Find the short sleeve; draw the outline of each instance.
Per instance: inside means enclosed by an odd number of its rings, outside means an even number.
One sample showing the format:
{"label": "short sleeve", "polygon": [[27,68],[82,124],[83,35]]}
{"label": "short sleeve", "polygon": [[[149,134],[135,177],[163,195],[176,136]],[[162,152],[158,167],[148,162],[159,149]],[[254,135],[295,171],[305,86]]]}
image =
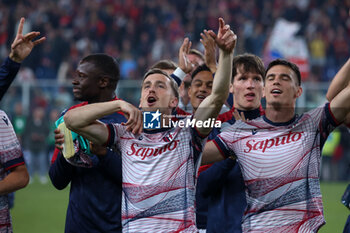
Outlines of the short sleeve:
{"label": "short sleeve", "polygon": [[0,142],[0,160],[1,164],[5,170],[8,170],[14,167],[24,164],[24,160],[22,152],[21,147],[15,133],[12,125],[9,119],[6,114],[2,111],[0,111],[0,135],[1,133]]}
{"label": "short sleeve", "polygon": [[113,147],[113,145],[117,143],[118,140],[119,142],[119,137],[125,133],[126,129],[125,127],[120,124],[116,123],[111,123],[113,124],[107,124],[108,132],[108,138],[106,144],[107,147]]}
{"label": "short sleeve", "polygon": [[323,109],[321,116],[319,120],[319,124],[318,126],[320,134],[321,146],[323,146],[323,145],[327,139],[328,136],[339,124],[335,118],[332,112],[330,107],[330,103],[326,103]]}

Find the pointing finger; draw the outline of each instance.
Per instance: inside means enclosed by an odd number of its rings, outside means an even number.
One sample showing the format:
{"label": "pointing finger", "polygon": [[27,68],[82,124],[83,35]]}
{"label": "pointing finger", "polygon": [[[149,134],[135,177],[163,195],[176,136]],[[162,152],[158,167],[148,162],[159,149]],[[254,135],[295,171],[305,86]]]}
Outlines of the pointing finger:
{"label": "pointing finger", "polygon": [[22,35],[23,27],[25,20],[25,19],[23,16],[20,20],[19,26],[18,27],[17,36],[20,35]]}
{"label": "pointing finger", "polygon": [[219,18],[219,28],[223,28],[225,24],[225,23],[223,19],[224,18]]}

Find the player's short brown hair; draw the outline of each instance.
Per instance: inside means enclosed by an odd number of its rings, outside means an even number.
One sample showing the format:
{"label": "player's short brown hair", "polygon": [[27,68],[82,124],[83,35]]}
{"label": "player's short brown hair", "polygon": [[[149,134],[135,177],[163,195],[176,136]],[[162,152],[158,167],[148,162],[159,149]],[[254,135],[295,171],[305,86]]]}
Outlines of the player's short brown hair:
{"label": "player's short brown hair", "polygon": [[160,69],[154,68],[153,69],[149,69],[146,73],[143,78],[143,82],[149,75],[156,74],[161,74],[167,77],[170,81],[170,85],[173,92],[176,98],[179,99],[179,90],[178,85],[174,79],[170,77],[167,73]]}

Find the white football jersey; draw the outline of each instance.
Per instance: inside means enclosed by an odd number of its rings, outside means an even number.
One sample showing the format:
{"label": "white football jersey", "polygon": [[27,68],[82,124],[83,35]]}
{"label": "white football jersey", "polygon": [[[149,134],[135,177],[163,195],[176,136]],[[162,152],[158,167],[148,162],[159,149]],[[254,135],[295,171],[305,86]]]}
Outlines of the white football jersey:
{"label": "white football jersey", "polygon": [[248,206],[244,215],[242,227],[244,232],[315,232],[324,222],[322,200],[319,183],[321,156],[322,147],[327,137],[337,124],[329,108],[329,104],[295,117],[288,123],[273,123],[264,116],[245,123],[241,121],[227,128],[215,139],[215,143],[224,155],[236,154],[247,189],[246,194]]}
{"label": "white football jersey", "polygon": [[194,198],[195,200],[195,186],[197,170],[200,163],[200,156],[205,140],[199,136],[195,129],[187,128],[175,128],[144,132],[139,135],[135,135],[127,131],[125,126],[117,124],[109,125],[110,136],[109,145],[115,144],[116,148],[120,151],[122,158],[123,181],[122,216],[123,228],[123,232],[196,232]]}

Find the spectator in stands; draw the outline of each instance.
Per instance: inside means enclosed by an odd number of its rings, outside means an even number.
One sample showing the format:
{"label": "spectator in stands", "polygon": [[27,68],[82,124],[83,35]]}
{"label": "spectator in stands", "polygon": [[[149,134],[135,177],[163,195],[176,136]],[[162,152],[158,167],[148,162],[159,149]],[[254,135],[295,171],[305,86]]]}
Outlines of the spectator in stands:
{"label": "spectator in stands", "polygon": [[38,174],[40,183],[45,184],[47,183],[47,170],[48,166],[47,155],[47,146],[46,141],[49,134],[48,122],[46,116],[45,108],[40,106],[36,106],[32,110],[28,120],[26,126],[24,134],[25,135],[24,142],[29,152],[28,155],[28,163],[29,173],[32,179],[36,173]]}
{"label": "spectator in stands", "polygon": [[[112,56],[119,57],[126,40],[135,46],[125,59],[131,61],[131,70],[136,70],[137,74],[131,73],[134,77],[139,77],[152,64],[162,58],[170,59],[176,56],[176,48],[178,43],[187,33],[191,40],[198,41],[200,33],[203,28],[216,28],[216,17],[233,14],[228,23],[233,26],[245,25],[243,31],[239,35],[242,39],[238,45],[239,54],[246,52],[261,54],[262,45],[266,44],[270,32],[277,18],[282,17],[301,24],[302,28],[299,34],[308,40],[313,39],[308,36],[318,30],[325,38],[331,33],[332,25],[339,25],[339,29],[335,27],[334,37],[327,46],[336,48],[334,53],[327,53],[327,59],[335,61],[338,66],[334,70],[341,66],[341,60],[350,49],[339,49],[348,36],[349,25],[345,9],[350,7],[347,1],[336,0],[332,2],[320,0],[296,2],[251,0],[240,3],[224,0],[217,6],[208,0],[199,2],[191,1],[163,1],[161,6],[156,0],[142,1],[134,1],[123,4],[119,2],[107,1],[94,2],[94,11],[89,10],[90,6],[74,0],[53,2],[44,8],[35,7],[43,2],[26,2],[26,8],[23,3],[19,3],[14,11],[15,16],[22,13],[28,14],[27,28],[35,28],[50,35],[50,41],[57,46],[52,47],[49,53],[42,48],[32,54],[32,58],[24,63],[34,71],[42,61],[41,53],[45,53],[45,65],[51,64],[55,74],[67,53],[71,57],[84,57],[88,53],[100,52],[109,50],[112,44],[117,54]],[[0,38],[0,47],[6,47],[13,32],[13,28],[5,26],[14,24],[10,13],[12,1],[4,1],[1,10],[4,16]],[[192,48],[200,48],[196,42]],[[298,17],[292,15],[298,12]],[[321,76],[316,78],[321,81]],[[254,40],[258,42],[252,44]]]}

